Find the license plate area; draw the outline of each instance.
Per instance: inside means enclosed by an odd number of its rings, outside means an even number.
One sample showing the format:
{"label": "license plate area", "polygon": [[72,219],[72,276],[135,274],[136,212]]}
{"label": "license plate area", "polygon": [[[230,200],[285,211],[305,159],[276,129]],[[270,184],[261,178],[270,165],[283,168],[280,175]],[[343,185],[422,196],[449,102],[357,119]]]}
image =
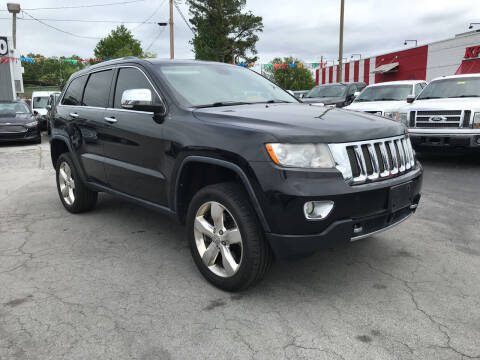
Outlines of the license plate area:
{"label": "license plate area", "polygon": [[411,205],[413,201],[412,189],[413,189],[413,182],[408,182],[403,184],[395,186],[390,188],[389,201],[389,208],[392,213],[398,210],[402,209]]}

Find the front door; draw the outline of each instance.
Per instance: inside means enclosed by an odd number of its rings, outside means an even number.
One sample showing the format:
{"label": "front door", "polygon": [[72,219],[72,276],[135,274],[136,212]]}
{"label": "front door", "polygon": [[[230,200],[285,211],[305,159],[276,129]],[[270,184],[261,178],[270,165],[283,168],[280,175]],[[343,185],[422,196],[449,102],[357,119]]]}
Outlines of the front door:
{"label": "front door", "polygon": [[122,67],[118,69],[112,108],[106,109],[105,118],[109,123],[104,142],[104,152],[106,157],[105,166],[109,186],[116,190],[157,204],[166,205],[165,177],[162,171],[164,162],[164,156],[163,125],[154,121],[152,112],[147,112],[122,109],[121,104],[121,98],[124,91],[130,89],[150,89],[155,96],[159,97],[158,93],[143,71],[135,67]]}

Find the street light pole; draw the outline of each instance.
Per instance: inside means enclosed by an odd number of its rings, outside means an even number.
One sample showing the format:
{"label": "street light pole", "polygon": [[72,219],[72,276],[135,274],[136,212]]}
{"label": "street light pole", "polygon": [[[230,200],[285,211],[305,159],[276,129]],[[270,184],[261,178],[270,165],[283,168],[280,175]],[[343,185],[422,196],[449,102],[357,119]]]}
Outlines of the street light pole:
{"label": "street light pole", "polygon": [[174,31],[173,24],[174,26],[173,19],[173,1],[175,0],[171,0],[169,1],[170,5],[170,17],[169,21],[170,27],[170,59],[174,59]]}
{"label": "street light pole", "polygon": [[20,11],[20,4],[14,3],[7,3],[7,8],[10,13],[12,13],[12,35],[14,48],[16,49],[16,16]]}
{"label": "street light pole", "polygon": [[340,29],[339,50],[339,66],[337,74],[337,82],[341,82],[342,78],[343,64],[343,38],[344,18],[344,0],[341,0],[340,24]]}

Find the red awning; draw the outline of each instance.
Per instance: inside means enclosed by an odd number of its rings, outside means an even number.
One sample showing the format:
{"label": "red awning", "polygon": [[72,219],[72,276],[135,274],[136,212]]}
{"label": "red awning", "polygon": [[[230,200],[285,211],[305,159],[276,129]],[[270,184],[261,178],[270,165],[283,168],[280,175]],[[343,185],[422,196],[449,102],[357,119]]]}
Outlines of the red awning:
{"label": "red awning", "polygon": [[480,59],[475,59],[471,60],[464,60],[459,67],[454,75],[465,74],[480,73]]}

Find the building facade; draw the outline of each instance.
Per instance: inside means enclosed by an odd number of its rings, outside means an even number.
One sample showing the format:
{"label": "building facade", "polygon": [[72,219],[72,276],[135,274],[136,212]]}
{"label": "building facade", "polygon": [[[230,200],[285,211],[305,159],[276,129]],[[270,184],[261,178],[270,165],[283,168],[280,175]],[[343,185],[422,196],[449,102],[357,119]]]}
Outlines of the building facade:
{"label": "building facade", "polygon": [[[437,77],[462,73],[480,73],[480,31],[473,31],[459,34],[452,38],[394,52],[383,54],[345,63],[341,82],[353,82],[362,81],[368,84],[390,81],[405,80],[425,80],[429,81]],[[316,70],[316,84],[323,84],[336,83],[339,66],[333,65]]]}

